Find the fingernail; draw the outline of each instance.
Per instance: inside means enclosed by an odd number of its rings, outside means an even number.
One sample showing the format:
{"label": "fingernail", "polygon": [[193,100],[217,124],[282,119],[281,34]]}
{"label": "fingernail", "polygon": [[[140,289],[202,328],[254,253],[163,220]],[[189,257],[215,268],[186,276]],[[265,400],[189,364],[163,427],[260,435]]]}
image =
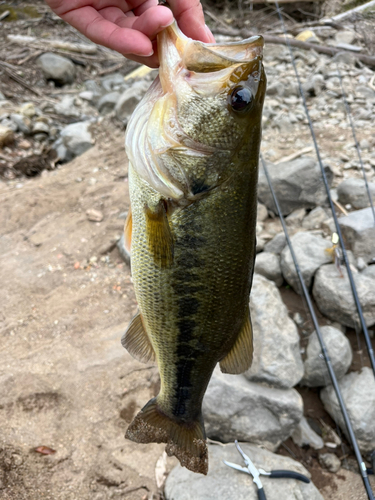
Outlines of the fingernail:
{"label": "fingernail", "polygon": [[134,53],[134,55],[141,57],[150,57],[154,54],[154,50],[153,50],[148,54],[143,54],[145,53],[139,54]]}
{"label": "fingernail", "polygon": [[162,29],[166,28],[174,23],[174,18],[172,18],[172,20],[166,25],[162,25],[161,27]]}

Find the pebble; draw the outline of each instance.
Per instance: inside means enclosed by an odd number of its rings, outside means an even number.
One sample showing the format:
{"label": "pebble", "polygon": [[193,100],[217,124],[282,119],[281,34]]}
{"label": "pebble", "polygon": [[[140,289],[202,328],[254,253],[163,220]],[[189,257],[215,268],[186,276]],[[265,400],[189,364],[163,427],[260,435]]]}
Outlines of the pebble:
{"label": "pebble", "polygon": [[325,468],[330,472],[334,473],[338,472],[341,467],[341,462],[340,460],[335,454],[331,453],[323,453],[318,455],[320,456],[318,457],[320,465]]}
{"label": "pebble", "polygon": [[46,52],[37,59],[37,63],[41,68],[46,79],[54,81],[57,85],[63,85],[69,83],[73,83],[76,73],[75,66],[71,60],[57,54]]}
{"label": "pebble", "polygon": [[103,220],[104,216],[102,212],[98,210],[94,209],[89,209],[86,212],[87,219],[94,222],[100,222]]}

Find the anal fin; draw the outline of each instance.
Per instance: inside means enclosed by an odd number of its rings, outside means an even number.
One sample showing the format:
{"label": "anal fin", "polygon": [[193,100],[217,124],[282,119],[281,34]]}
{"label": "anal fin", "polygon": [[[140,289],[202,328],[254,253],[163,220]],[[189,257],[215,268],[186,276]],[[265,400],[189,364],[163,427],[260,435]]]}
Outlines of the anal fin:
{"label": "anal fin", "polygon": [[131,321],[121,340],[122,345],[134,358],[143,363],[154,362],[156,359],[155,353],[149,338],[143,324],[141,315],[139,312]]}
{"label": "anal fin", "polygon": [[182,465],[192,471],[198,473],[207,474],[208,470],[208,453],[202,416],[195,421],[188,423],[177,421],[165,415],[158,405],[158,398],[153,398],[146,405],[136,416],[129,426],[127,431],[125,437],[137,443],[167,443],[166,451],[169,456],[175,455]]}
{"label": "anal fin", "polygon": [[160,201],[155,208],[145,207],[146,221],[146,230],[149,249],[153,256],[155,264],[162,267],[169,267],[173,261],[173,239],[168,220],[166,211],[163,200]]}
{"label": "anal fin", "polygon": [[252,329],[249,309],[247,311],[244,324],[232,348],[229,352],[220,362],[220,368],[223,373],[236,374],[241,374],[250,368],[253,355],[253,348]]}

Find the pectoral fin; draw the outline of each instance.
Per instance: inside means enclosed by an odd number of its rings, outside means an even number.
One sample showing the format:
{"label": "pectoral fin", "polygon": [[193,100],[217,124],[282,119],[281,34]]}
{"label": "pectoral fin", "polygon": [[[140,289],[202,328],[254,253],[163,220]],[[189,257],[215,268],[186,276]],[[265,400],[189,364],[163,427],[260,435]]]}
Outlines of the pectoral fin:
{"label": "pectoral fin", "polygon": [[166,210],[162,199],[155,208],[145,207],[146,219],[146,230],[149,249],[153,256],[156,265],[163,267],[169,267],[173,261],[173,237],[169,225]]}
{"label": "pectoral fin", "polygon": [[131,249],[132,229],[132,214],[131,207],[129,207],[129,210],[126,219],[124,229],[124,245],[126,250],[129,254],[131,253]]}
{"label": "pectoral fin", "polygon": [[152,362],[156,359],[154,350],[143,324],[141,316],[139,312],[132,320],[129,325],[121,340],[123,347],[136,359],[141,362],[147,363],[148,362]]}
{"label": "pectoral fin", "polygon": [[250,315],[248,310],[243,327],[237,338],[235,343],[229,352],[220,362],[220,368],[223,373],[236,374],[240,374],[246,371],[251,365],[253,354],[253,350],[252,329]]}

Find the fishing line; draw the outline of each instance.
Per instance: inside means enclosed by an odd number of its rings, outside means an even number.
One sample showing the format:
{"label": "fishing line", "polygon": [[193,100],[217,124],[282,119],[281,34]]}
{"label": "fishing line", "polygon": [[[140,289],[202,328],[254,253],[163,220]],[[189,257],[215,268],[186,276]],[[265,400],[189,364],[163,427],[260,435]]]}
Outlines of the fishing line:
{"label": "fishing line", "polygon": [[308,307],[315,329],[321,348],[322,352],[330,377],[348,432],[358,464],[360,473],[366,490],[367,494],[369,500],[375,500],[367,474],[367,469],[362,457],[344,401],[342,397],[335,373],[324,341],[313,306],[310,296],[305,284],[288,232],[271,180],[268,171],[268,169],[262,155],[260,155],[264,170],[269,186],[276,208],[279,217],[283,228],[286,239],[296,270]]}
{"label": "fishing line", "polygon": [[362,173],[365,183],[367,194],[369,199],[375,226],[375,211],[373,202],[372,197],[368,183],[367,176],[365,171],[361,153],[361,149],[359,144],[357,138],[355,130],[354,122],[350,107],[344,87],[343,82],[342,75],[339,66],[338,62],[336,60],[336,64],[341,90],[341,96],[345,106],[346,111],[351,128],[354,141],[357,152]]}
{"label": "fishing line", "polygon": [[280,21],[284,32],[286,44],[287,44],[299,88],[314,145],[323,180],[336,228],[337,235],[338,235],[345,265],[346,267],[348,276],[360,322],[364,336],[369,357],[374,376],[375,378],[375,359],[374,352],[369,334],[358,295],[352,271],[350,267],[349,261],[341,230],[336,213],[330,190],[321,157],[313,126],[308,109],[305,96],[295,61],[293,53],[288,37],[282,14],[277,0],[275,0],[275,3]]}

